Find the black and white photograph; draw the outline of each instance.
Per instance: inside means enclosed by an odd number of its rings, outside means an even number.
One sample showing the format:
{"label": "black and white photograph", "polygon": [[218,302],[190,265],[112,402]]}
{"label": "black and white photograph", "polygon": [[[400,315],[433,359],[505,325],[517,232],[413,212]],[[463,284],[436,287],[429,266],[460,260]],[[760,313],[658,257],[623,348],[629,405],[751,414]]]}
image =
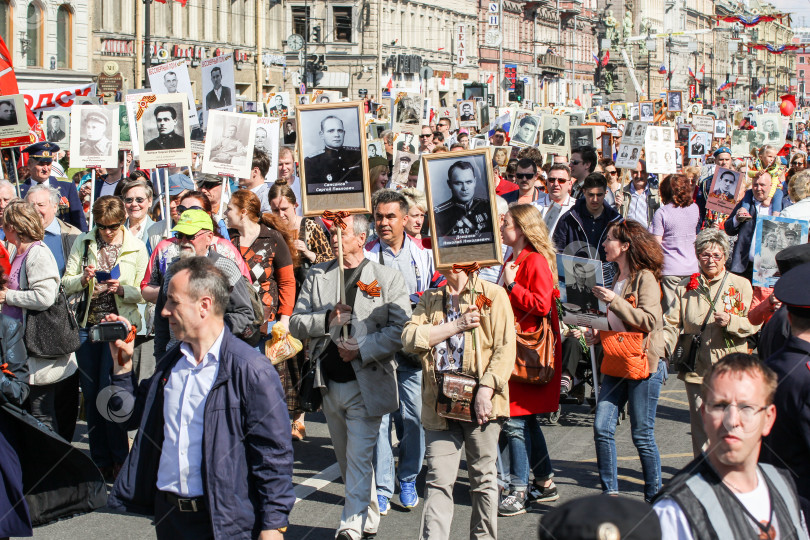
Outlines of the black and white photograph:
{"label": "black and white photograph", "polygon": [[280,126],[281,121],[277,118],[269,117],[259,117],[256,121],[256,125],[254,141],[254,149],[264,152],[268,157],[270,161],[270,167],[264,181],[271,182],[275,181],[278,175],[278,156],[280,133]]}
{"label": "black and white photograph", "polygon": [[202,173],[239,178],[249,178],[251,169],[257,119],[255,115],[247,115],[217,110],[210,110],[208,114],[208,126],[203,158]]}
{"label": "black and white photograph", "polygon": [[610,110],[603,110],[598,112],[598,116],[597,117],[598,121],[606,124],[610,126],[615,126],[619,123],[617,119]]}
{"label": "black and white photograph", "polygon": [[727,124],[725,120],[714,120],[714,137],[724,139],[727,135]]}
{"label": "black and white photograph", "polygon": [[210,128],[207,123],[209,112],[214,110],[225,111],[235,111],[235,98],[236,92],[235,83],[233,53],[201,60],[202,98],[205,127],[210,133]]}
{"label": "black and white photograph", "polygon": [[572,148],[583,147],[585,146],[596,147],[594,137],[595,139],[595,131],[593,127],[584,127],[580,126],[578,127],[570,127],[569,130],[570,139]]}
{"label": "black and white photograph", "polygon": [[21,94],[0,96],[0,138],[5,138],[22,137],[29,134],[29,128],[23,95]]}
{"label": "black and white photograph", "polygon": [[187,98],[187,106],[188,122],[190,126],[194,127],[198,125],[198,121],[196,113],[195,98],[188,70],[188,62],[184,59],[174,61],[161,64],[149,68],[148,72],[151,91],[157,95],[170,94],[184,94]]}
{"label": "black and white photograph", "polygon": [[118,166],[118,161],[117,157],[119,132],[118,119],[118,104],[106,106],[94,105],[74,105],[71,109],[71,122],[69,166],[78,168],[93,167],[114,168]]}
{"label": "black and white photograph", "polygon": [[190,140],[190,131],[187,121],[187,112],[185,101],[178,96],[165,94],[156,96],[156,100],[141,110],[140,119],[137,123],[138,139],[140,143],[139,158],[141,166],[147,168],[159,168],[177,166],[190,163],[191,159]]}
{"label": "black and white photograph", "polygon": [[704,132],[690,131],[690,135],[688,145],[688,158],[696,158],[703,159],[708,151],[709,151],[711,146],[712,132]]}
{"label": "black and white photograph", "polygon": [[294,145],[297,140],[296,123],[294,119],[289,118],[284,120],[281,125],[282,141],[284,145]]}
{"label": "black and white photograph", "polygon": [[667,108],[669,112],[682,112],[683,110],[682,91],[667,91]]}
{"label": "black and white photograph", "polygon": [[711,210],[727,214],[734,210],[736,203],[736,199],[738,194],[744,187],[740,172],[720,167],[715,167],[714,175],[709,190],[706,207]]}
{"label": "black and white photograph", "polygon": [[637,121],[628,121],[623,135],[621,140],[622,144],[635,145],[643,145],[646,140],[646,131],[648,127],[648,123]]}
{"label": "black and white photograph", "polygon": [[601,146],[601,152],[603,156],[609,157],[613,157],[613,136],[605,131],[599,138]]}
{"label": "black and white photograph", "polygon": [[402,151],[416,154],[417,152],[418,139],[414,133],[407,132],[405,133],[398,133],[394,139],[394,151]]}
{"label": "black and white photograph", "polygon": [[712,116],[701,114],[699,115],[693,115],[691,120],[691,124],[694,131],[701,132],[714,133],[715,120]]}
{"label": "black and white photograph", "polygon": [[772,288],[780,276],[776,262],[776,254],[783,249],[805,242],[808,235],[808,222],[803,220],[772,216],[766,216],[758,215],[757,220],[754,239],[755,243],[754,255],[753,280],[754,286]]}
{"label": "black and white photograph", "polygon": [[395,189],[401,189],[407,186],[408,178],[411,168],[420,158],[417,154],[399,150],[395,152],[389,186]]}
{"label": "black and white photograph", "polygon": [[119,103],[118,113],[119,111],[119,150],[132,150],[132,132],[137,129],[135,125],[130,125],[127,107],[125,103]]}
{"label": "black and white photograph", "polygon": [[776,114],[763,114],[758,117],[756,131],[764,135],[765,139],[764,144],[768,144],[780,147],[783,145],[785,136],[780,116]]}
{"label": "black and white photograph", "polygon": [[131,91],[126,94],[124,106],[126,106],[130,138],[130,146],[134,159],[139,159],[140,146],[137,127],[138,119],[138,109],[144,109],[158,97],[147,89],[142,89],[140,93]]}
{"label": "black and white photograph", "polygon": [[629,107],[629,114],[628,119],[631,120],[636,121],[640,121],[639,108],[637,104],[631,104]]}
{"label": "black and white photograph", "polygon": [[592,291],[595,286],[604,286],[603,270],[601,261],[597,259],[588,259],[565,254],[557,254],[557,265],[560,299],[563,309],[563,321],[570,324],[604,330],[608,329],[606,304],[597,298]]}
{"label": "black and white photograph", "polygon": [[647,139],[645,144],[646,170],[651,173],[662,174],[674,174],[676,171],[675,155],[674,132],[673,128],[660,126],[649,126],[647,129]]}
{"label": "black and white photograph", "polygon": [[639,107],[639,119],[644,122],[654,122],[654,110],[652,101],[641,101]]}
{"label": "black and white photograph", "polygon": [[702,104],[698,103],[693,103],[689,105],[688,109],[690,116],[698,115],[702,114],[703,109]]}
{"label": "black and white photograph", "polygon": [[381,139],[385,131],[389,129],[389,125],[387,122],[371,121],[367,123],[367,130],[366,137],[369,139]]}
{"label": "black and white photograph", "polygon": [[307,94],[296,94],[295,97],[296,101],[296,105],[306,105],[311,103],[311,98],[312,98],[311,94],[305,93]]}
{"label": "black and white photograph", "polygon": [[295,108],[290,106],[290,96],[289,92],[270,93],[267,102],[267,106],[268,116],[272,117],[281,118],[291,116]]}
{"label": "black and white photograph", "polygon": [[409,131],[415,133],[419,131],[422,123],[422,103],[423,99],[421,94],[415,94],[402,92],[397,94],[394,105],[394,130],[400,132]]}
{"label": "black and white photograph", "polygon": [[582,125],[585,121],[585,113],[580,111],[568,111],[564,114],[569,117],[569,126],[573,127]]}
{"label": "black and white photograph", "polygon": [[430,123],[431,111],[432,113],[431,98],[422,98],[422,114],[421,121],[422,125],[427,125]]}
{"label": "black and white photograph", "polygon": [[61,145],[67,145],[69,140],[69,133],[70,127],[69,123],[70,115],[69,110],[51,110],[43,113],[41,124],[46,135],[46,140]]}
{"label": "black and white photograph", "polygon": [[495,191],[490,164],[491,154],[488,148],[460,152],[423,155],[423,165],[425,172],[426,192],[434,241],[433,250],[437,268],[476,261],[483,266],[501,261],[499,225],[495,201]]}
{"label": "black and white photograph", "polygon": [[363,106],[362,102],[355,101],[323,105],[315,104],[301,106],[297,112],[299,157],[301,164],[302,196],[304,213],[320,213],[325,209],[355,211],[369,206],[369,175]]}
{"label": "black and white photograph", "polygon": [[310,104],[324,104],[335,103],[339,102],[343,95],[338,91],[320,90],[315,90],[312,94]]}
{"label": "black and white photograph", "polygon": [[737,157],[746,157],[750,156],[752,135],[756,132],[749,130],[738,130],[736,129],[731,131],[731,146],[732,156]]}
{"label": "black and white photograph", "polygon": [[617,120],[626,119],[626,105],[623,103],[614,103],[610,105],[610,109],[614,116]]}
{"label": "black and white photograph", "polygon": [[368,160],[377,157],[384,158],[388,159],[385,150],[384,141],[381,139],[371,139],[367,138]]}
{"label": "black and white photograph", "polygon": [[465,100],[459,102],[457,107],[459,124],[460,127],[478,127],[479,123],[477,111],[477,104],[475,100]]}
{"label": "black and white photograph", "polygon": [[632,145],[621,143],[618,149],[615,164],[617,168],[629,169],[634,170],[638,163],[640,157],[642,145]]}
{"label": "black and white photograph", "polygon": [[537,140],[541,119],[539,116],[529,114],[518,118],[511,126],[510,133],[510,144],[521,147],[534,146]]}
{"label": "black and white photograph", "polygon": [[542,127],[540,141],[541,150],[559,155],[563,155],[568,153],[569,143],[568,131],[569,127],[564,124],[565,118],[557,115],[550,115],[546,114],[542,116]]}

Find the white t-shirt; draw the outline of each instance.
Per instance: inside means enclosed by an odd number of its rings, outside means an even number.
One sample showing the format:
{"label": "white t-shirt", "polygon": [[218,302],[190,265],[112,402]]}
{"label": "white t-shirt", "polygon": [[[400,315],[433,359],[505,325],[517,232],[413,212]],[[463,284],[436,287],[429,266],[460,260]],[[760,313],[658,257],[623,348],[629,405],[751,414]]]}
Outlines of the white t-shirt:
{"label": "white t-shirt", "polygon": [[[627,329],[623,321],[616,316],[610,309],[608,309],[607,318],[609,325],[611,331],[622,332],[626,332]],[[613,291],[617,296],[620,296],[625,284],[627,280],[626,279],[618,281],[614,284]]]}
{"label": "white t-shirt", "polygon": [[[690,526],[685,514],[677,503],[670,499],[663,499],[655,504],[653,508],[659,519],[662,532],[662,540],[693,540]],[[755,518],[762,523],[767,523],[771,514],[771,503],[767,485],[760,471],[757,469],[757,478],[758,484],[756,488],[750,492],[741,494],[731,490],[734,495]],[[780,540],[778,525],[774,516],[771,524],[776,532],[775,540]],[[754,524],[752,520],[748,518],[751,527],[758,531],[762,530]]]}

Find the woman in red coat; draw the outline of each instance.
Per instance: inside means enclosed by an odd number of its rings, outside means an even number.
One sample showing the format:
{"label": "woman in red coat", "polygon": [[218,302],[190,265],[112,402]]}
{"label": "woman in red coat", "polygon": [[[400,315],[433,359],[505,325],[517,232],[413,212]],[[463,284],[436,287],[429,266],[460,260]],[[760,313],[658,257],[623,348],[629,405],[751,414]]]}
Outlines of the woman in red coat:
{"label": "woman in red coat", "polygon": [[[524,513],[527,499],[549,502],[559,498],[545,441],[537,415],[557,411],[559,403],[562,355],[558,313],[553,292],[557,283],[556,252],[540,213],[533,204],[520,204],[510,207],[501,227],[503,242],[512,248],[513,253],[503,266],[502,279],[507,289],[514,314],[522,332],[531,332],[537,329],[544,317],[550,316],[555,341],[554,378],[545,385],[539,385],[510,381],[509,388],[511,418],[505,423],[502,434],[507,439],[510,456],[510,494],[499,504],[499,514],[504,517]],[[529,468],[535,477],[533,484],[529,486]]]}

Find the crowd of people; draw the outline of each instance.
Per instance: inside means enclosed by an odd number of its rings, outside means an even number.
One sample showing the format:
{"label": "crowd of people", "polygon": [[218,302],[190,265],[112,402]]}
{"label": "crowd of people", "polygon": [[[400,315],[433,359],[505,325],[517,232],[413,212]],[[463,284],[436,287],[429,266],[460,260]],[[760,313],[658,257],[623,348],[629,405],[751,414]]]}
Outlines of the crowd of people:
{"label": "crowd of people", "polygon": [[[385,517],[394,503],[409,511],[422,505],[418,538],[450,539],[454,486],[465,458],[471,499],[470,538],[498,538],[498,519],[521,515],[535,503],[555,503],[563,494],[554,481],[556,467],[544,436],[543,416],[559,412],[561,400],[593,398],[594,450],[601,490],[608,497],[620,494],[615,435],[618,417],[626,407],[643,474],[642,497],[661,532],[645,529],[651,538],[808,538],[803,515],[810,515],[810,292],[810,246],[805,239],[775,253],[777,283],[771,288],[752,285],[756,216],[769,214],[810,220],[808,156],[796,147],[763,147],[753,156],[734,159],[720,138],[702,160],[682,162],[674,175],[649,174],[643,156],[634,169],[617,169],[613,158],[589,146],[571,148],[570,155],[544,156],[534,145],[491,156],[503,265],[480,269],[477,264],[437,266],[431,248],[433,210],[418,187],[419,162],[409,165],[405,188],[394,185],[394,132],[382,133],[386,155],[370,158],[371,215],[334,211],[303,218],[294,149],[279,148],[278,181],[266,183],[271,159],[255,149],[250,176],[229,194],[221,177],[177,172],[168,177],[169,205],[162,216],[153,177],[121,151],[118,170],[98,170],[94,189],[52,176],[59,147],[47,141],[28,146],[19,185],[0,180],[0,368],[0,479],[0,537],[30,535],[32,525],[56,518],[26,496],[34,453],[24,451],[31,429],[72,449],[80,414],[86,422],[92,468],[77,467],[71,497],[47,485],[70,503],[61,516],[102,507],[103,481],[113,485],[106,505],[154,517],[158,538],[283,538],[295,499],[292,477],[295,442],[307,439],[306,415],[322,410],[344,483],[345,499],[335,534],[339,540],[385,537]],[[694,460],[673,477],[664,479],[654,430],[661,388],[673,373],[685,383]],[[607,331],[562,323],[558,253],[602,261],[603,285],[570,283],[569,297],[607,305]],[[714,167],[740,171],[748,184],[728,216],[706,209]],[[419,154],[465,150],[478,134],[450,129],[450,119],[438,118],[419,135]],[[53,334],[48,354],[29,329],[64,305],[72,315]],[[302,351],[279,359],[270,353],[276,334],[300,340]],[[100,326],[121,324],[127,333],[110,342],[93,338]],[[528,358],[542,358],[545,376],[517,373]],[[545,516],[542,534],[552,534],[568,504]],[[496,127],[483,143],[504,149],[509,133]],[[602,507],[626,505],[624,498],[603,497]],[[795,142],[810,138],[799,123]],[[422,493],[415,481],[426,470]]]}

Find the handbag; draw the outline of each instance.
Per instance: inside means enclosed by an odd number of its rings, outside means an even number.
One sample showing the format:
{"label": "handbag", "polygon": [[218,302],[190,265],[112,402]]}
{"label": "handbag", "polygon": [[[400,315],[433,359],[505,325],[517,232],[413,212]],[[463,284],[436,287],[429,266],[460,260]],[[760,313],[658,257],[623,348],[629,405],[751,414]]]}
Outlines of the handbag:
{"label": "handbag", "polygon": [[[699,333],[695,334],[684,333],[679,336],[672,354],[671,359],[674,367],[681,373],[690,373],[695,371],[697,356],[702,343],[702,335],[714,310],[710,308],[700,328]],[[716,304],[722,292],[729,273],[727,271],[713,300],[713,304]]]}
{"label": "handbag", "polygon": [[548,383],[554,377],[555,344],[556,339],[553,333],[549,316],[544,316],[538,329],[532,332],[521,332],[519,323],[515,322],[517,351],[515,362],[510,380],[524,383],[540,385]]}
{"label": "handbag", "polygon": [[468,422],[475,421],[474,401],[478,386],[477,377],[456,372],[442,372],[436,374],[438,389],[436,405],[436,412],[442,418]]}
{"label": "handbag", "polygon": [[647,358],[647,351],[649,344],[649,332],[645,338],[644,333],[634,332],[602,331],[600,335],[604,354],[600,370],[602,374],[632,380],[643,380],[649,376],[649,366]]}
{"label": "handbag", "polygon": [[60,286],[56,300],[50,307],[42,311],[27,310],[26,314],[23,340],[29,355],[34,357],[51,358],[64,356],[74,352],[80,347],[79,329],[77,321],[69,306],[64,289]]}
{"label": "handbag", "polygon": [[302,374],[300,378],[298,393],[299,403],[299,408],[305,412],[316,412],[321,408],[322,402],[322,394],[320,388],[315,386],[315,375],[317,363],[309,358],[308,350],[305,354],[305,360],[303,364]]}
{"label": "handbag", "polygon": [[[89,299],[89,282],[88,286],[84,287],[81,292],[71,296],[69,303],[72,313],[77,320],[83,317],[87,310]],[[85,241],[82,261],[82,269],[88,265],[88,258],[89,242]]]}

